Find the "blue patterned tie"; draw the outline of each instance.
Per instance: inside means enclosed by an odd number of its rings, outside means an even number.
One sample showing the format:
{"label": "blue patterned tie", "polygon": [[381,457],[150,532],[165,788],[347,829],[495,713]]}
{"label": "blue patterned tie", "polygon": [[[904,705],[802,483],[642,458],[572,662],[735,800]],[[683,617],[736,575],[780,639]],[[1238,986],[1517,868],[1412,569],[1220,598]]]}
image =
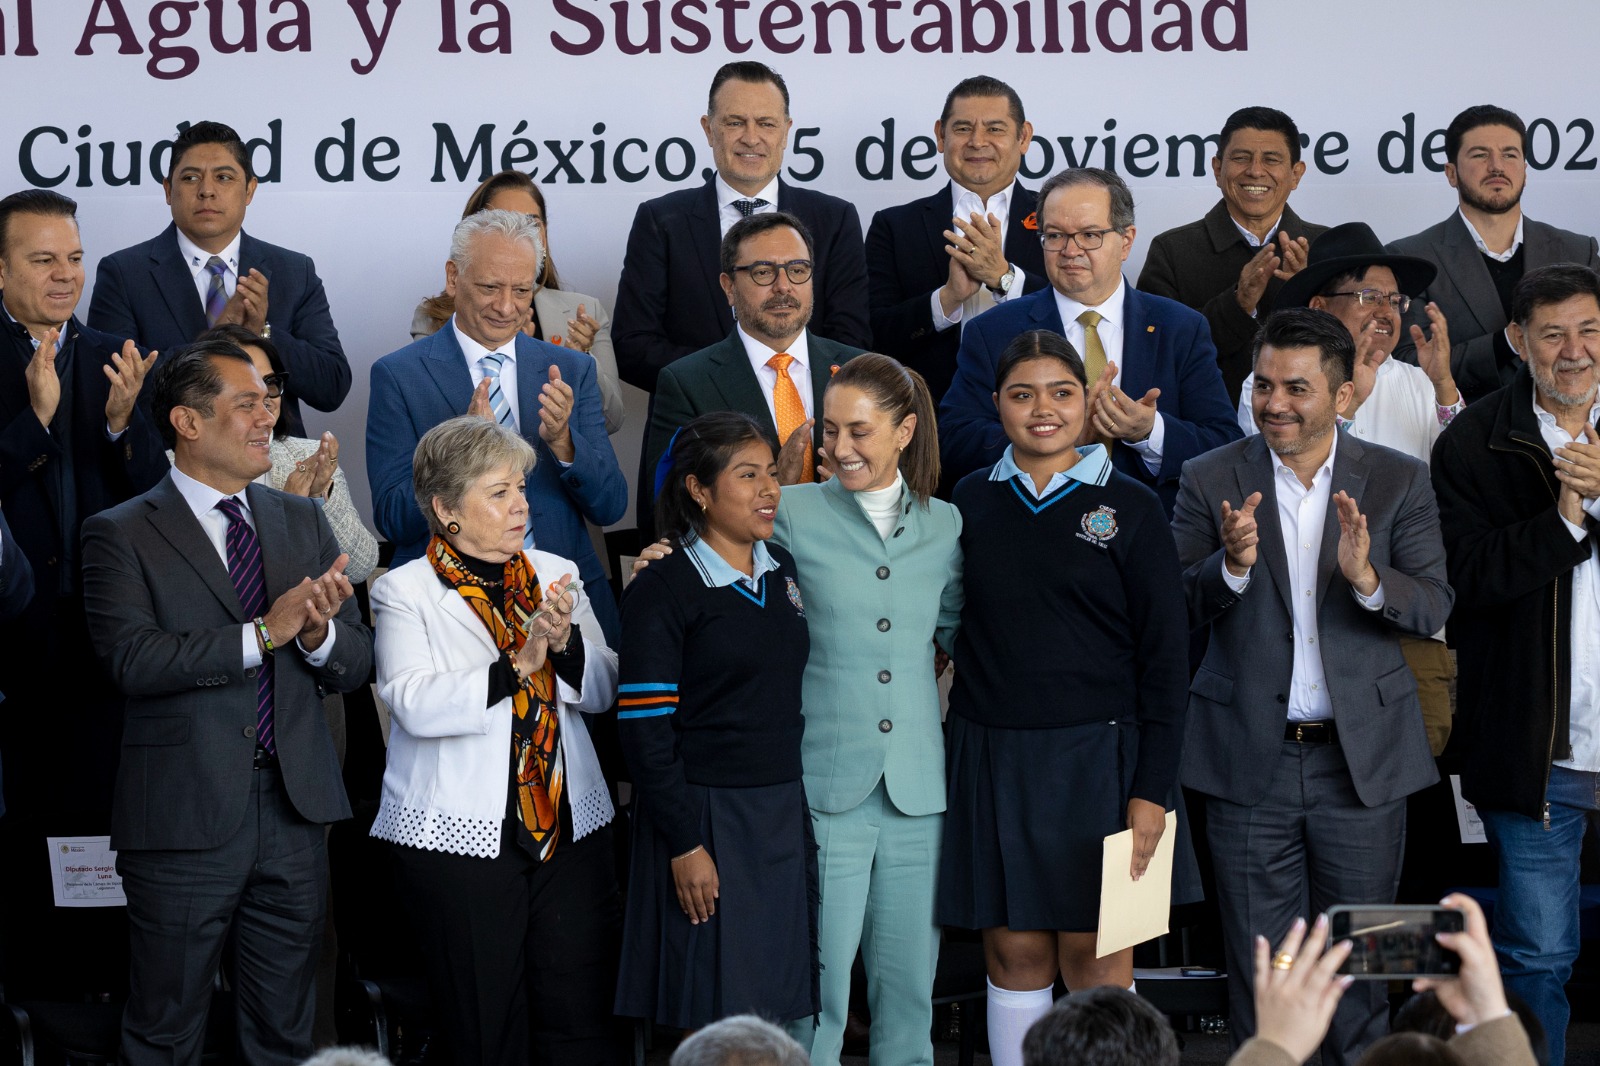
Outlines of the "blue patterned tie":
{"label": "blue patterned tie", "polygon": [[212,274],[205,302],[205,310],[208,326],[215,326],[220,318],[226,306],[228,298],[223,277],[229,268],[219,256],[211,256],[206,265],[206,269]]}
{"label": "blue patterned tie", "polygon": [[[228,519],[226,542],[229,575],[238,594],[245,616],[252,619],[264,615],[266,606],[266,598],[260,546],[256,534],[244,517],[240,503],[236,497],[227,497],[215,505]],[[258,702],[256,736],[257,742],[270,753],[275,753],[274,717],[274,662],[272,656],[265,656],[258,672]]]}
{"label": "blue patterned tie", "polygon": [[499,352],[491,352],[479,359],[479,365],[490,384],[489,398],[492,410],[498,423],[514,431],[519,430],[508,400],[501,387],[500,375],[507,356]]}

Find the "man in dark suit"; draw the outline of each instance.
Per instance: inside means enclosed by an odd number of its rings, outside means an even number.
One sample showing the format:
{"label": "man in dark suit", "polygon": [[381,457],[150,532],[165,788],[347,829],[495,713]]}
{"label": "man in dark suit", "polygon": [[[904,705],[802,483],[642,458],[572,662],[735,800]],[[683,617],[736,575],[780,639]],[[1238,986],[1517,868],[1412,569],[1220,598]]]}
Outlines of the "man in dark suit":
{"label": "man in dark suit", "polygon": [[[1254,935],[1279,943],[1294,921],[1338,903],[1385,905],[1395,899],[1404,840],[1405,797],[1436,781],[1413,677],[1399,646],[1401,635],[1426,636],[1443,627],[1452,603],[1437,512],[1426,463],[1336,431],[1336,414],[1353,396],[1354,341],[1340,321],[1324,311],[1294,307],[1269,316],[1257,342],[1253,411],[1261,433],[1195,458],[1183,471],[1173,530],[1183,566],[1191,626],[1210,627],[1208,647],[1191,685],[1182,776],[1184,785],[1203,794],[1223,921],[1233,1041],[1241,1044],[1256,1029],[1251,979]],[[1347,1066],[1387,1029],[1387,992],[1382,982],[1360,982],[1344,993],[1321,1051],[1325,1065]]]}
{"label": "man in dark suit", "polygon": [[1250,350],[1260,319],[1277,305],[1277,294],[1284,281],[1304,266],[1310,242],[1327,227],[1302,221],[1287,203],[1305,171],[1298,128],[1289,116],[1273,108],[1254,106],[1235,111],[1225,122],[1210,166],[1223,198],[1201,219],[1159,234],[1153,241],[1138,282],[1139,289],[1176,300],[1203,313],[1209,325],[1229,397],[1236,396],[1250,369]]}
{"label": "man in dark suit", "polygon": [[413,492],[412,456],[422,436],[439,423],[465,413],[479,414],[514,428],[537,450],[537,463],[525,482],[530,509],[529,544],[577,562],[587,595],[612,646],[619,635],[619,618],[603,565],[596,554],[584,520],[603,526],[619,521],[627,506],[627,485],[606,432],[594,359],[523,334],[545,250],[536,218],[499,209],[467,217],[455,225],[444,289],[455,299],[455,316],[440,330],[378,360],[372,368],[367,427],[367,465],[377,529],[397,546],[393,566],[421,556],[430,534]]}
{"label": "man in dark suit", "polygon": [[621,378],[652,393],[660,370],[675,360],[721,341],[734,328],[731,313],[718,281],[720,241],[738,218],[779,209],[801,219],[814,238],[815,333],[842,344],[869,345],[866,273],[859,218],[853,203],[790,184],[778,177],[791,123],[787,85],[777,73],[759,62],[743,61],[723,65],[713,78],[707,113],[700,121],[713,155],[716,173],[703,187],[671,193],[639,205],[629,236],[611,326]]}
{"label": "man in dark suit", "polygon": [[349,392],[352,379],[321,281],[309,256],[258,240],[242,231],[245,213],[257,186],[246,147],[232,127],[205,120],[183,129],[173,144],[165,189],[173,223],[157,237],[106,256],[99,264],[88,322],[98,330],[166,351],[190,342],[209,326],[225,323],[242,325],[273,340],[289,371],[281,419],[292,436],[307,436],[299,400],[321,411],[335,411]]}
{"label": "man in dark suit", "polygon": [[228,342],[211,341],[180,349],[153,375],[153,413],[176,457],[171,475],[145,494],[92,517],[84,524],[84,584],[92,647],[128,698],[111,837],[128,902],[132,966],[119,1060],[128,1063],[200,1063],[210,991],[227,940],[233,938],[239,1034],[246,1062],[290,1066],[311,1053],[312,979],[326,914],[325,824],[351,815],[323,705],[326,691],[347,692],[366,682],[371,662],[371,634],[361,622],[337,540],[315,503],[253,483],[271,467],[269,445],[276,412],[247,353]]}
{"label": "man in dark suit", "polygon": [[959,83],[948,95],[934,133],[951,183],[931,195],[877,212],[867,233],[866,248],[874,346],[923,374],[936,404],[941,399],[953,378],[961,331],[983,309],[1047,287],[1033,192],[1017,182],[1017,172],[1033,136],[1019,96],[1010,86],[992,77],[974,76]]}
{"label": "man in dark suit", "polygon": [[[0,622],[9,621],[17,617],[32,599],[34,592],[33,574],[26,555],[22,553],[9,529],[4,517],[3,509],[0,509]],[[0,817],[5,814],[3,776],[0,776]],[[4,703],[4,693],[0,691],[0,703]],[[4,764],[0,763],[0,772]]]}
{"label": "man in dark suit", "polygon": [[822,442],[821,403],[831,373],[862,350],[815,336],[807,327],[814,307],[810,236],[801,221],[785,212],[757,215],[734,224],[722,244],[721,284],[737,323],[728,337],[661,370],[644,449],[638,511],[642,530],[654,529],[645,519],[653,516],[655,473],[674,433],[698,415],[713,411],[738,411],[749,415],[769,429],[782,446],[778,472],[783,483],[813,480],[817,451]]}
{"label": "man in dark suit", "polygon": [[953,480],[998,461],[1007,443],[994,402],[995,370],[1006,347],[1021,333],[1039,328],[1062,334],[1084,355],[1089,378],[1088,415],[1096,438],[1109,441],[1116,468],[1156,489],[1170,515],[1183,462],[1242,435],[1223,385],[1206,323],[1198,313],[1165,298],[1138,292],[1120,274],[1135,237],[1133,198],[1120,176],[1095,168],[1076,168],[1054,174],[1040,190],[1038,216],[1050,288],[994,307],[963,331],[955,378],[939,409],[939,432],[945,475]]}
{"label": "man in dark suit", "polygon": [[[1444,221],[1417,234],[1393,242],[1390,251],[1427,259],[1438,267],[1437,275],[1404,322],[1426,327],[1425,304],[1435,302],[1450,324],[1452,374],[1469,403],[1511,382],[1521,362],[1507,335],[1515,284],[1530,270],[1570,261],[1600,270],[1600,251],[1595,238],[1524,218],[1519,204],[1527,176],[1527,131],[1517,114],[1493,105],[1475,105],[1456,115],[1445,132],[1445,176],[1458,195],[1458,210]],[[1415,364],[1415,345],[1404,339],[1394,355]]]}

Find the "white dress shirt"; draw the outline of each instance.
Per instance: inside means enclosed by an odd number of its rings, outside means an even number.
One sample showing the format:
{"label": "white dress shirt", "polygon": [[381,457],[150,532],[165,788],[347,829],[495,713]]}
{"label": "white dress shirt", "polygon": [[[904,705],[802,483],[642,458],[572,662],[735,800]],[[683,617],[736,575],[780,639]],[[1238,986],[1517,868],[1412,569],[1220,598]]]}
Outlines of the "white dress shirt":
{"label": "white dress shirt", "polygon": [[1503,252],[1494,252],[1489,249],[1479,232],[1464,212],[1458,208],[1458,212],[1469,234],[1479,251],[1490,258],[1502,263],[1508,262],[1516,253],[1521,246],[1524,238],[1523,220],[1519,212],[1517,225],[1511,245]]}
{"label": "white dress shirt", "polygon": [[[1286,718],[1296,721],[1330,719],[1333,715],[1319,643],[1317,581],[1322,536],[1329,517],[1332,475],[1339,442],[1335,430],[1327,458],[1314,474],[1308,489],[1293,470],[1274,457],[1276,505],[1287,565],[1293,628],[1294,651]],[[1383,607],[1384,595],[1381,583],[1371,597],[1364,597],[1352,587],[1352,594],[1363,608],[1375,612]],[[1223,560],[1223,579],[1234,592],[1241,595],[1250,585],[1251,573],[1235,578]]]}
{"label": "white dress shirt", "polygon": [[1249,246],[1258,249],[1275,240],[1277,232],[1281,223],[1281,215],[1276,219],[1263,238],[1258,238],[1247,228],[1234,219],[1230,213],[1230,220]]}
{"label": "white dress shirt", "polygon": [[[178,246],[193,276],[202,309],[204,308],[211,285],[212,274],[206,267],[213,254],[202,249],[191,241],[179,228],[176,232]],[[227,268],[222,277],[226,295],[231,298],[236,291],[239,275],[239,252],[242,234],[240,230],[222,251],[215,254],[223,261]]]}
{"label": "white dress shirt", "polygon": [[733,189],[719,174],[713,179],[718,201],[720,234],[725,237],[731,227],[744,216],[734,204],[737,200],[758,199],[766,201],[764,205],[757,207],[751,214],[763,214],[778,211],[779,180],[775,175],[765,187],[752,197]]}
{"label": "white dress shirt", "polygon": [[[971,190],[952,181],[951,185],[953,217],[968,221],[973,214],[983,216],[992,215],[999,219],[1000,241],[1003,250],[1009,224],[1010,201],[1015,182],[985,200]],[[942,331],[961,322],[964,316],[964,305],[957,305],[947,317],[944,313],[939,295],[941,287],[934,289],[931,295],[931,305],[933,325],[936,331]],[[1025,272],[1018,265],[1007,262],[1013,274],[1010,284],[998,293],[990,292],[995,303],[1003,303],[1024,293]]]}
{"label": "white dress shirt", "polygon": [[[1094,310],[1102,316],[1096,328],[1108,362],[1118,365],[1118,388],[1124,385],[1122,350],[1126,322],[1124,310],[1126,291],[1126,281],[1119,277],[1117,288],[1103,304],[1091,308],[1054,290],[1055,301],[1064,326],[1064,335],[1080,355],[1087,357],[1086,327],[1076,319],[1086,310]],[[1164,436],[1164,416],[1157,411],[1148,437],[1141,442],[1123,441],[1139,454],[1152,475],[1159,473],[1163,458]],[[1086,418],[1092,418],[1092,412],[1086,411]],[[1133,395],[1132,399],[1136,402],[1141,398]]]}
{"label": "white dress shirt", "polygon": [[[217,503],[229,496],[193,478],[174,465],[171,472],[174,484],[194,514],[208,540],[216,550],[226,571],[228,567],[226,540],[229,519],[225,513],[217,509]],[[263,659],[254,621],[241,625],[243,664],[246,669],[260,666]],[[315,651],[307,651],[297,638],[295,642],[309,665],[321,667],[329,658],[336,639],[336,622],[329,618],[327,637]],[[246,492],[241,491],[234,497],[239,502],[242,515],[252,530],[256,528]]]}
{"label": "white dress shirt", "polygon": [[[1589,557],[1572,570],[1569,641],[1570,653],[1569,739],[1572,747],[1572,758],[1557,761],[1556,765],[1583,771],[1600,771],[1600,567],[1592,538]],[[1558,425],[1555,416],[1538,405],[1536,391],[1533,405],[1542,438],[1552,452],[1575,442],[1574,438]],[[1583,541],[1589,534],[1585,528],[1562,519],[1576,541]],[[1584,500],[1584,509],[1592,517],[1600,520],[1600,499]],[[1600,403],[1595,403],[1587,417],[1591,425],[1600,415]]]}
{"label": "white dress shirt", "polygon": [[[766,364],[778,351],[749,335],[742,327],[736,325],[737,334],[744,347],[752,369],[761,388],[769,413],[777,425],[777,415],[773,393],[777,382],[777,371]],[[803,330],[787,350],[793,361],[788,368],[788,373],[798,392],[808,418],[815,418],[812,378],[809,365],[808,334]]]}
{"label": "white dress shirt", "polygon": [[[506,356],[500,372],[500,388],[510,408],[515,426],[520,428],[522,421],[518,398],[518,387],[516,365],[515,336],[502,346],[492,351]],[[464,356],[474,389],[480,385],[486,375],[479,361],[492,352],[468,336],[457,327],[455,317],[451,316],[450,325]]]}

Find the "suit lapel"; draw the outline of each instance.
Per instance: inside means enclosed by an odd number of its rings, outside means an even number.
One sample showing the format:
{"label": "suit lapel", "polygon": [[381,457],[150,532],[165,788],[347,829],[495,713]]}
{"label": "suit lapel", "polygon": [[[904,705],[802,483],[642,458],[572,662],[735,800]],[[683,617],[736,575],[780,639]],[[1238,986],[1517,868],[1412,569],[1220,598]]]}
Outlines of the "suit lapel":
{"label": "suit lapel", "polygon": [[1458,213],[1450,219],[1447,228],[1447,240],[1440,258],[1440,268],[1450,276],[1463,301],[1478,324],[1481,333],[1491,333],[1500,328],[1498,315],[1502,307],[1499,296],[1482,256]]}
{"label": "suit lapel", "polygon": [[172,317],[185,337],[193,338],[206,329],[208,325],[193,274],[178,245],[176,225],[172,224],[157,243],[157,247],[150,260],[150,275],[155,288],[161,295]]}
{"label": "suit lapel", "polygon": [[1008,260],[1014,264],[1036,258],[1042,251],[1038,238],[1037,218],[1033,229],[1028,229],[1025,222],[1036,214],[1036,196],[1014,181],[1011,192],[1009,216],[1003,250]]}
{"label": "suit lapel", "polygon": [[1148,319],[1144,296],[1124,279],[1125,293],[1121,356],[1116,384],[1129,396],[1136,401],[1146,393],[1154,374],[1160,327]]}
{"label": "suit lapel", "polygon": [[1029,308],[1029,316],[1034,328],[1048,330],[1064,335],[1064,325],[1054,293],[1054,289],[1048,286],[1020,299],[1032,302]]}
{"label": "suit lapel", "polygon": [[720,286],[721,267],[720,262],[721,230],[714,176],[706,182],[691,211],[690,231],[701,277],[709,279],[708,296],[712,305],[711,312],[724,332],[733,329],[733,315]]}
{"label": "suit lapel", "polygon": [[1236,468],[1239,492],[1238,501],[1230,501],[1235,508],[1239,507],[1250,494],[1259,491],[1263,496],[1255,511],[1258,533],[1257,562],[1264,561],[1268,572],[1289,617],[1293,618],[1290,584],[1276,497],[1275,458],[1258,435],[1246,451],[1244,460]]}
{"label": "suit lapel", "polygon": [[257,269],[270,281],[272,276],[273,268],[272,258],[268,251],[269,246],[241,231],[239,270],[241,276],[247,274],[250,269]]}
{"label": "suit lapel", "polygon": [[518,426],[522,436],[537,447],[540,441],[539,430],[540,397],[543,386],[548,383],[550,361],[534,351],[536,341],[520,333],[515,340],[518,396]]}
{"label": "suit lapel", "polygon": [[1325,517],[1318,559],[1317,594],[1319,608],[1325,598],[1337,568],[1337,552],[1341,533],[1337,509],[1333,496],[1342,491],[1361,505],[1367,477],[1364,449],[1358,439],[1346,435],[1340,438],[1332,472],[1329,503]]}
{"label": "suit lapel", "polygon": [[[196,573],[222,606],[239,622],[246,621],[240,601],[224,562],[169,474],[149,495],[148,500],[153,509],[148,519],[151,524],[173,548],[181,559]],[[250,499],[253,516],[255,512],[255,496]]]}
{"label": "suit lapel", "polygon": [[448,409],[455,413],[465,413],[470,403],[473,390],[471,375],[466,366],[465,357],[456,338],[452,323],[448,321],[433,335],[423,363],[442,396]]}
{"label": "suit lapel", "polygon": [[923,213],[924,233],[928,243],[928,262],[936,264],[941,268],[937,272],[942,279],[947,276],[949,257],[945,250],[947,243],[943,233],[952,227],[953,199],[951,187],[947,184],[942,190],[924,200],[925,209]]}

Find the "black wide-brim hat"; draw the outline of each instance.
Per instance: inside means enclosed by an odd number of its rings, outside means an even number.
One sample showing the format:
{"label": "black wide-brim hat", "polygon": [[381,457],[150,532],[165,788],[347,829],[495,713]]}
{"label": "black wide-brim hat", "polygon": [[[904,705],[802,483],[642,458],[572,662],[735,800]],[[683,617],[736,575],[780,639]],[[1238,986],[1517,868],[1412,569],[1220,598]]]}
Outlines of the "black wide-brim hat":
{"label": "black wide-brim hat", "polygon": [[1419,257],[1389,254],[1370,226],[1362,222],[1352,222],[1330,228],[1312,241],[1309,248],[1307,265],[1284,284],[1273,304],[1277,308],[1308,306],[1310,300],[1332,279],[1364,267],[1377,265],[1386,266],[1395,274],[1400,293],[1418,298],[1436,276],[1437,268],[1432,262]]}

